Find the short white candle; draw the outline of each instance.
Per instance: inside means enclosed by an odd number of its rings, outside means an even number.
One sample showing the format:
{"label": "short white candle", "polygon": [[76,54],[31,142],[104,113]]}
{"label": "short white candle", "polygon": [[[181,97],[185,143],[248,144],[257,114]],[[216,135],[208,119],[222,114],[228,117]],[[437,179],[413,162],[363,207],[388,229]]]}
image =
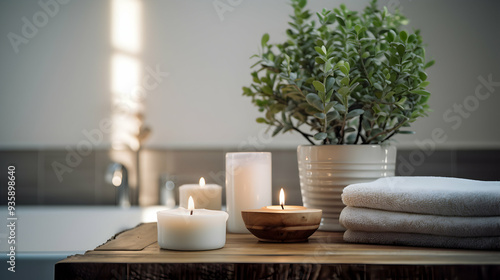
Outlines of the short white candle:
{"label": "short white candle", "polygon": [[243,221],[241,214],[241,210],[248,210],[263,207],[271,204],[272,200],[272,168],[271,153],[267,152],[250,152],[246,153],[226,153],[226,191],[227,211],[229,214],[228,227],[228,231],[234,233],[249,233]]}
{"label": "short white candle", "polygon": [[[224,247],[226,238],[226,222],[228,218],[228,214],[223,211],[218,211],[202,209],[194,209],[194,204],[187,209],[181,207],[173,210],[166,210],[157,212],[158,226],[158,243],[161,248],[173,250],[207,250],[218,249]],[[192,202],[192,198],[188,199]]]}
{"label": "short white candle", "polygon": [[221,210],[221,201],[222,187],[218,185],[214,184],[205,184],[205,180],[202,176],[198,184],[186,184],[179,187],[179,202],[180,207],[187,208],[188,199],[191,195],[193,197],[196,208],[203,209],[217,210]]}

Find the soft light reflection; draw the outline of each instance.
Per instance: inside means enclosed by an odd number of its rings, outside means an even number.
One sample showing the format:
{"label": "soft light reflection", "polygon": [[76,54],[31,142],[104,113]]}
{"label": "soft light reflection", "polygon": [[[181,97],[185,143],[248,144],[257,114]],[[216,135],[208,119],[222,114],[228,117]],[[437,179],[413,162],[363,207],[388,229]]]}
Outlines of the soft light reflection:
{"label": "soft light reflection", "polygon": [[113,174],[112,180],[112,184],[116,187],[120,186],[122,182],[122,176],[123,178],[122,171],[120,170],[116,170]]}
{"label": "soft light reflection", "polygon": [[111,8],[112,14],[112,31],[111,29],[113,47],[120,50],[135,53],[139,51],[141,46],[140,32],[141,12],[141,3],[137,0],[113,0]]}
{"label": "soft light reflection", "polygon": [[132,95],[134,87],[139,84],[140,64],[137,59],[126,55],[119,54],[115,54],[112,58],[112,90],[114,95],[118,95],[119,98],[132,103]]}
{"label": "soft light reflection", "polygon": [[140,84],[141,70],[141,63],[137,56],[141,45],[141,7],[142,3],[138,0],[112,0],[111,5],[111,39],[113,48],[113,52],[111,60],[111,79],[110,84],[112,97],[112,120],[111,143],[113,149],[131,149],[135,151],[140,150],[140,142],[138,138],[139,132],[142,122],[139,118],[143,110],[143,105],[139,99],[135,96],[134,92]]}
{"label": "soft light reflection", "polygon": [[205,187],[205,181],[204,177],[201,177],[199,181],[199,185],[203,187],[204,185]]}

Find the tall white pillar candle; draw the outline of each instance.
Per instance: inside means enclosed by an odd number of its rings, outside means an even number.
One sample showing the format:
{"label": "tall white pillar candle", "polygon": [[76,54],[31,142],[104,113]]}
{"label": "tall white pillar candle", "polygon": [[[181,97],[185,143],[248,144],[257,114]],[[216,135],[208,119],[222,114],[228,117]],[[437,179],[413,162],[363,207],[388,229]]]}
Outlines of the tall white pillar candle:
{"label": "tall white pillar candle", "polygon": [[249,233],[244,223],[240,211],[260,208],[266,206],[271,205],[272,199],[272,166],[271,153],[267,152],[244,152],[240,153],[226,153],[226,197],[227,211],[229,215],[228,224],[228,231],[234,233]]}
{"label": "tall white pillar candle", "polygon": [[180,207],[188,208],[188,199],[191,195],[193,197],[194,203],[198,209],[221,210],[221,201],[222,187],[218,185],[214,184],[205,184],[204,178],[202,177],[199,182],[199,184],[189,184],[183,185],[179,187],[179,203]]}

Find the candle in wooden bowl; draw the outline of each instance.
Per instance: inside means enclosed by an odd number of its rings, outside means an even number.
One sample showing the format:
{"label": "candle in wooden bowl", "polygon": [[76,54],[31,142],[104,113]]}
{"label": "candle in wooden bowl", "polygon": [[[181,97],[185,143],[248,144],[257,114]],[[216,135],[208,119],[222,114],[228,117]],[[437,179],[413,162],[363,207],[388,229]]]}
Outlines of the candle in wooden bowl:
{"label": "candle in wooden bowl", "polygon": [[289,206],[284,204],[284,192],[281,188],[280,195],[280,205],[274,206],[267,206],[260,209],[248,210],[241,211],[242,217],[247,229],[261,241],[268,242],[302,242],[307,241],[308,237],[314,233],[318,228],[321,220],[322,210],[318,209],[311,209],[301,206]]}

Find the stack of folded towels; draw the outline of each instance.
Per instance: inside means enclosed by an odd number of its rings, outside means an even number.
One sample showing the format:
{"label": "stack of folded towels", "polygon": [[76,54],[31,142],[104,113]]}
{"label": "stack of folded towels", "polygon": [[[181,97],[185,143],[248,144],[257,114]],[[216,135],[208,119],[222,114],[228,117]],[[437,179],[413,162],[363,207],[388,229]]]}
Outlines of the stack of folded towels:
{"label": "stack of folded towels", "polygon": [[500,249],[500,182],[492,182],[440,177],[386,177],[367,183],[352,184],[344,188],[342,196],[343,203],[348,206],[341,211],[340,222],[347,230],[344,234],[344,240],[348,242],[381,244],[476,249]]}

